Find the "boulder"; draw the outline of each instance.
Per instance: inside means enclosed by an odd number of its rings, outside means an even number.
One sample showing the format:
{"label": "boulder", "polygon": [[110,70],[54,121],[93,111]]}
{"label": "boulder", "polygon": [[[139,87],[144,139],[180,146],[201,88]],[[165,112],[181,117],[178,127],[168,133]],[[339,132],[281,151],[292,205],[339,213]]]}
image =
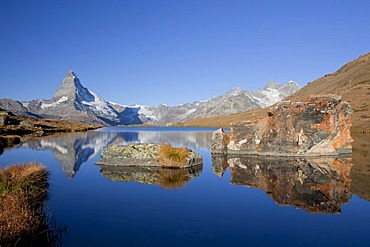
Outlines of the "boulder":
{"label": "boulder", "polygon": [[[182,148],[186,153],[186,157],[184,157],[184,162],[180,163],[173,163],[169,162],[165,163],[161,162],[160,155],[160,148],[165,145],[174,148],[166,144],[155,144],[137,143],[133,143],[128,145],[113,145],[111,146],[101,154],[101,160],[96,165],[127,166],[166,167],[183,168],[190,167],[203,164],[203,160],[201,155],[197,153],[192,150],[186,148]],[[178,147],[173,149],[179,149]]]}
{"label": "boulder", "polygon": [[[312,96],[303,102],[299,102],[283,101],[277,104],[274,109],[266,114],[266,117],[252,121],[248,121],[236,124],[232,126],[228,137],[221,136],[222,130],[216,131],[213,136],[212,153],[246,154],[276,156],[311,156],[332,155],[347,154],[352,152],[352,139],[350,134],[352,110],[349,103],[341,101],[341,97],[333,95],[325,95],[323,96]],[[228,143],[225,149],[226,139]]]}

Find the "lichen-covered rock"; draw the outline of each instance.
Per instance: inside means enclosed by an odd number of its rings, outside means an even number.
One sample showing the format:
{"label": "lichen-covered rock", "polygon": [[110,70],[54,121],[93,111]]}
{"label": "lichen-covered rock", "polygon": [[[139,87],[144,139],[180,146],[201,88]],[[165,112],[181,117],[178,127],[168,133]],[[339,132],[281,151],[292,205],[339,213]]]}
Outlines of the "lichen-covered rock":
{"label": "lichen-covered rock", "polygon": [[218,129],[217,131],[213,132],[212,139],[212,150],[218,150],[221,152],[227,152],[227,146],[229,143],[229,139],[227,135],[224,131],[223,129]]}
{"label": "lichen-covered rock", "polygon": [[[297,102],[283,101],[277,104],[272,112],[267,113],[265,118],[240,123],[232,126],[227,147],[227,153],[264,155],[279,156],[310,156],[333,155],[351,153],[352,151],[350,131],[352,110],[347,102],[342,102],[340,96],[328,95],[323,96],[313,96],[307,99],[303,102]],[[223,148],[220,139],[214,140],[212,153],[225,153],[225,149]]]}
{"label": "lichen-covered rock", "polygon": [[162,145],[163,144],[134,143],[126,145],[113,145],[111,146],[101,154],[101,160],[96,164],[99,165],[126,166],[136,166],[159,167],[180,167],[184,168],[193,166],[203,164],[203,160],[201,155],[193,151],[194,150],[187,149],[187,155],[184,164],[168,164],[164,165],[160,163],[159,156],[159,150]]}

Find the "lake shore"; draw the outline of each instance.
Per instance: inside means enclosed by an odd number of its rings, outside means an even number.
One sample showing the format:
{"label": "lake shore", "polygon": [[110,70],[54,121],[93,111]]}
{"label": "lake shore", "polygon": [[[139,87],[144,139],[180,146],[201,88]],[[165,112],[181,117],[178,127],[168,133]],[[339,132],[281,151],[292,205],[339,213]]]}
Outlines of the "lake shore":
{"label": "lake shore", "polygon": [[27,117],[16,116],[10,112],[0,111],[0,150],[11,147],[20,143],[25,138],[34,137],[38,137],[62,133],[83,132],[89,130],[98,129],[104,126],[99,125],[79,123],[73,121],[65,120],[43,119]]}

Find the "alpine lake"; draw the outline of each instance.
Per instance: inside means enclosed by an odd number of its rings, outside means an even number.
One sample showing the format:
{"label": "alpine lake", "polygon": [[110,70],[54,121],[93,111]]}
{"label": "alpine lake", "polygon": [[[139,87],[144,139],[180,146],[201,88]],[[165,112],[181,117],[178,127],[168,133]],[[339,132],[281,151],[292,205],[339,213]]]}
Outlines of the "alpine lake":
{"label": "alpine lake", "polygon": [[[318,160],[298,159],[285,160],[280,158],[233,157],[211,156],[211,133],[217,129],[186,128],[107,127],[92,131],[32,139],[12,149],[5,150],[0,156],[0,165],[5,166],[10,164],[34,161],[44,164],[50,172],[50,183],[47,210],[54,226],[62,229],[58,246],[370,246],[370,135],[353,135],[354,140],[352,157],[323,158]],[[117,144],[123,145],[136,142],[147,143],[167,143],[190,148],[202,155],[204,165],[184,170],[165,170],[158,168],[117,167],[107,168],[96,165],[102,152],[110,145]]]}

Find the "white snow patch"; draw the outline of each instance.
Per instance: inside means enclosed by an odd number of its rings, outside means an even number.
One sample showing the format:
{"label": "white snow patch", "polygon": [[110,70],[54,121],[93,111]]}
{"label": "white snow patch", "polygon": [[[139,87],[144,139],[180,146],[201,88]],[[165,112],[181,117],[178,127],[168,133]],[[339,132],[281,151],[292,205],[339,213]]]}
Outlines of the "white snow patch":
{"label": "white snow patch", "polygon": [[145,107],[140,107],[139,111],[137,112],[140,114],[144,115],[145,117],[150,119],[154,121],[158,121],[158,119],[155,115],[153,111],[149,110],[148,108],[144,106]]}
{"label": "white snow patch", "polygon": [[102,113],[106,115],[117,117],[117,115],[111,107],[109,107],[106,101],[93,92],[88,90],[91,95],[93,95],[94,99],[95,100],[90,102],[84,101],[81,102],[81,103],[89,107],[93,112]]}
{"label": "white snow patch", "polygon": [[194,108],[189,110],[184,114],[189,115],[196,111],[197,109],[198,108]]}
{"label": "white snow patch", "polygon": [[51,107],[55,107],[61,103],[67,101],[68,99],[68,97],[65,96],[61,97],[58,101],[51,103],[44,103],[44,101],[41,105],[42,110],[43,109]]}

